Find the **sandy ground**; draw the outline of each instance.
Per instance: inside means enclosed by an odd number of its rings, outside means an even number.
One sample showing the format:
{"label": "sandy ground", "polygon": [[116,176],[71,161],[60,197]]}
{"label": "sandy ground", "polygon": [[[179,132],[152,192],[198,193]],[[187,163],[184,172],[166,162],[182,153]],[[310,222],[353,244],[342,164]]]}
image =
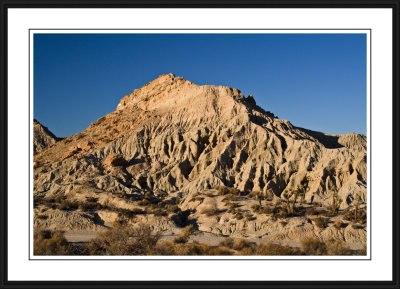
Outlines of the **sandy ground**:
{"label": "sandy ground", "polygon": [[[90,231],[65,231],[64,235],[68,242],[73,243],[80,243],[87,242],[97,236],[98,232]],[[214,235],[210,233],[204,232],[200,232],[190,238],[190,242],[196,241],[200,243],[204,243],[213,246],[217,246],[226,237]],[[179,234],[167,234],[162,235],[160,241],[173,241]],[[300,247],[300,243],[296,241],[273,241],[276,243],[284,244],[296,247]],[[260,239],[247,238],[249,239],[247,240],[258,243],[263,241]],[[234,238],[232,239],[236,240],[239,238]]]}
{"label": "sandy ground", "polygon": [[[97,236],[98,232],[90,231],[65,231],[64,235],[68,242],[73,243],[82,243],[87,242]],[[200,232],[190,238],[190,242],[196,241],[200,243],[204,243],[212,246],[216,246],[226,237],[214,235],[210,233],[204,232]],[[273,243],[278,243],[282,245],[287,245],[300,248],[301,246],[299,241],[290,240],[282,241],[274,240]],[[161,241],[172,241],[179,235],[177,234],[166,233],[161,236]],[[358,244],[348,244],[352,250],[358,250],[362,248],[362,245]],[[248,238],[249,241],[258,243],[260,242],[264,242],[264,240],[255,238]],[[232,239],[236,240],[239,238],[234,238]]]}
{"label": "sandy ground", "polygon": [[72,243],[76,243],[87,242],[97,236],[98,232],[90,231],[65,231],[64,234],[64,236],[68,242]]}

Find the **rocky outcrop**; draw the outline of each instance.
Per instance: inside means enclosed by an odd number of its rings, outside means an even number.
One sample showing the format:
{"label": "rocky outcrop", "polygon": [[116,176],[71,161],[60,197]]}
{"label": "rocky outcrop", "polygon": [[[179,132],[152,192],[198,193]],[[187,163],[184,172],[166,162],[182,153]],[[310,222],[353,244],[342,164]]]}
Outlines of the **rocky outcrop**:
{"label": "rocky outcrop", "polygon": [[85,131],[56,143],[51,147],[35,155],[35,160],[39,165],[34,170],[34,192],[38,195],[74,194],[78,192],[101,192],[135,194],[142,194],[149,190],[167,194],[179,192],[183,198],[196,192],[223,185],[245,191],[259,191],[271,193],[278,199],[285,190],[294,190],[306,176],[310,180],[306,199],[328,204],[334,191],[338,191],[343,207],[350,205],[357,196],[366,201],[366,137],[358,134],[330,135],[295,127],[289,121],[279,119],[258,106],[252,96],[245,97],[239,90],[223,86],[198,85],[169,73],[160,77],[121,99],[115,111],[91,124]]}
{"label": "rocky outcrop", "polygon": [[57,138],[50,130],[35,119],[34,118],[33,131],[33,142],[34,154],[35,154],[41,151],[48,146],[51,145],[55,144],[56,142],[60,140],[60,138]]}

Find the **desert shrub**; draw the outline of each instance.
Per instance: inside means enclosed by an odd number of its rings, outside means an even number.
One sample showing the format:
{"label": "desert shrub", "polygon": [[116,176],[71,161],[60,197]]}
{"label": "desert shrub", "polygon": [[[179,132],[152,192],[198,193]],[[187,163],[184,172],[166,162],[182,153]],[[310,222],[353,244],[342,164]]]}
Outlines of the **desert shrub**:
{"label": "desert shrub", "polygon": [[326,228],[328,225],[328,219],[323,217],[318,217],[313,220],[315,225],[319,228],[322,229]]}
{"label": "desert shrub", "polygon": [[137,204],[141,206],[150,206],[152,204],[150,200],[146,199],[144,199],[137,202]]}
{"label": "desert shrub", "polygon": [[122,219],[131,219],[135,217],[140,214],[147,214],[147,211],[139,208],[134,208],[129,210],[125,209],[120,209],[118,213],[118,217]]}
{"label": "desert shrub", "polygon": [[95,202],[91,202],[87,201],[89,202],[77,202],[79,210],[83,211],[94,210],[99,210],[103,208],[104,207],[100,204]]}
{"label": "desert shrub", "polygon": [[37,215],[36,218],[41,220],[45,220],[49,217],[47,215],[41,214],[39,215]]}
{"label": "desert shrub", "polygon": [[202,244],[195,241],[192,243],[176,243],[168,241],[158,242],[149,253],[151,255],[298,255],[305,254],[297,248],[273,243],[268,243],[266,244],[262,243],[258,245],[249,242],[249,241],[242,239],[240,246],[236,247],[235,251],[231,250],[232,245],[231,238],[227,238],[221,242],[219,247],[215,247],[202,243]]}
{"label": "desert shrub", "polygon": [[230,193],[230,194],[225,195],[225,196],[222,200],[223,202],[228,201],[232,201],[230,202],[236,201],[238,200],[238,196]]}
{"label": "desert shrub", "polygon": [[240,191],[238,189],[230,187],[222,186],[217,186],[216,189],[219,195],[226,195],[230,194],[235,195],[240,195]]}
{"label": "desert shrub", "polygon": [[352,223],[351,226],[353,229],[361,229],[364,227],[360,225],[355,223]]}
{"label": "desert shrub", "polygon": [[150,227],[144,224],[139,224],[135,227],[123,226],[118,226],[110,230],[106,230],[96,236],[96,237],[85,244],[85,252],[90,255],[147,255],[157,243],[161,235],[152,231]]}
{"label": "desert shrub", "polygon": [[33,196],[34,206],[35,207],[36,207],[41,204],[43,204],[45,200],[44,200],[43,196],[35,195]]}
{"label": "desert shrub", "polygon": [[306,255],[326,255],[327,253],[327,248],[325,243],[315,238],[307,238],[301,241],[301,246],[302,250],[305,254]]}
{"label": "desert shrub", "polygon": [[343,228],[345,224],[341,221],[337,221],[336,223],[335,221],[334,227],[338,229],[339,229]]}
{"label": "desert shrub", "polygon": [[253,212],[258,213],[260,213],[261,209],[262,211],[262,206],[258,204],[254,204],[251,206],[251,210],[252,208]]}
{"label": "desert shrub", "polygon": [[208,216],[214,216],[219,214],[220,212],[220,211],[217,206],[216,202],[209,202],[209,203],[204,205],[201,210],[200,212]]}
{"label": "desert shrub", "polygon": [[216,187],[216,188],[219,195],[225,195],[229,193],[230,193],[230,191],[228,187],[224,186],[220,186]]}
{"label": "desert shrub", "polygon": [[139,214],[146,214],[146,211],[142,209],[138,208],[134,208],[130,210],[131,213],[136,215]]}
{"label": "desert shrub", "polygon": [[143,197],[143,198],[150,201],[154,198],[154,193],[150,191],[146,191]]}
{"label": "desert shrub", "polygon": [[366,209],[362,209],[354,208],[356,209],[351,209],[347,210],[344,214],[344,219],[350,221],[357,222],[363,224],[365,224],[367,221],[367,213]]}
{"label": "desert shrub", "polygon": [[253,204],[251,207],[254,213],[261,214],[268,214],[266,215],[273,214],[274,212],[274,208],[269,205],[262,206],[258,204]]}
{"label": "desert shrub", "polygon": [[329,240],[325,242],[328,254],[329,255],[351,255],[351,251],[349,247],[343,242],[339,240],[329,239],[331,240]]}
{"label": "desert shrub", "polygon": [[194,226],[192,225],[188,225],[182,230],[179,236],[174,239],[174,243],[187,243],[189,240],[190,236],[194,234],[195,230]]}
{"label": "desert shrub", "polygon": [[219,243],[220,246],[228,247],[229,248],[233,248],[234,242],[234,240],[232,238],[228,237],[226,238]]}
{"label": "desert shrub", "polygon": [[204,197],[200,195],[196,195],[192,197],[189,201],[190,202],[198,201],[202,202],[204,199]]}
{"label": "desert shrub", "polygon": [[35,229],[34,234],[34,241],[33,245],[34,251],[34,255],[70,255],[70,246],[67,241],[63,235],[63,233],[59,231],[53,232],[46,230],[42,230],[36,231]]}
{"label": "desert shrub", "polygon": [[294,247],[293,247],[286,245],[282,245],[270,242],[268,243],[261,243],[257,245],[254,249],[254,251],[253,255],[300,255],[300,250]]}
{"label": "desert shrub", "polygon": [[234,244],[233,247],[234,250],[241,251],[242,249],[251,247],[251,242],[243,238],[238,239]]}
{"label": "desert shrub", "polygon": [[158,209],[153,209],[151,212],[151,214],[154,214],[156,216],[168,216],[168,213],[164,210],[160,208],[156,208]]}
{"label": "desert shrub", "polygon": [[272,219],[274,220],[287,218],[287,217],[291,215],[288,212],[287,208],[279,206],[274,206],[272,210]]}
{"label": "desert shrub", "polygon": [[250,246],[251,247],[245,247],[238,252],[238,255],[242,255],[247,256],[254,255],[254,248]]}
{"label": "desert shrub", "polygon": [[228,248],[224,247],[220,248],[215,248],[206,244],[200,244],[196,242],[191,243],[183,243],[163,242],[159,242],[153,249],[150,253],[152,255],[210,255],[231,255],[234,253]]}
{"label": "desert shrub", "polygon": [[78,209],[79,205],[80,204],[76,201],[70,200],[62,200],[58,207],[58,209],[63,210],[74,210]]}
{"label": "desert shrub", "polygon": [[165,206],[165,210],[169,213],[179,213],[181,210],[177,205],[173,204],[166,204]]}
{"label": "desert shrub", "polygon": [[309,207],[311,208],[307,208],[305,211],[305,216],[318,216],[320,213],[320,211],[315,209],[314,207]]}

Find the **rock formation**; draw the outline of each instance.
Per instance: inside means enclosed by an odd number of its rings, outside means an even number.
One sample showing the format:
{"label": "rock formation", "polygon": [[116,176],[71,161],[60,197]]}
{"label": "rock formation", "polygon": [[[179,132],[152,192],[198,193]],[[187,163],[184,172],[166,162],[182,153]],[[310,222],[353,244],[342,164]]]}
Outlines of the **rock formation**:
{"label": "rock formation", "polygon": [[47,127],[43,126],[40,122],[35,119],[34,118],[33,132],[33,136],[34,154],[35,154],[41,151],[48,146],[51,145],[55,144],[61,138],[57,138]]}
{"label": "rock formation", "polygon": [[[349,207],[356,198],[366,201],[367,168],[366,163],[366,137],[358,134],[332,135],[296,127],[286,120],[282,120],[258,106],[252,96],[246,97],[237,89],[221,86],[206,85],[200,86],[182,78],[169,74],[163,75],[122,98],[115,111],[95,121],[84,131],[57,142],[52,138],[54,145],[35,155],[34,186],[34,196],[46,198],[60,196],[81,200],[89,196],[97,196],[100,202],[105,202],[105,196],[120,194],[131,196],[143,196],[147,191],[159,195],[173,195],[187,201],[199,192],[221,186],[233,187],[241,191],[257,191],[270,194],[276,199],[282,198],[282,192],[295,190],[302,181],[307,177],[309,189],[306,193],[305,200],[328,205],[337,190],[343,208]],[[126,205],[108,196],[107,200],[122,208]]]}

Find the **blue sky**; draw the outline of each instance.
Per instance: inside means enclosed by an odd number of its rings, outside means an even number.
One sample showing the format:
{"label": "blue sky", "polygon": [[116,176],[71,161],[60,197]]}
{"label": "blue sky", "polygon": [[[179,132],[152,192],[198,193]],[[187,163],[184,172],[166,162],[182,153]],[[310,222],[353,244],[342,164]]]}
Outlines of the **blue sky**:
{"label": "blue sky", "polygon": [[92,122],[114,110],[122,97],[162,74],[173,73],[200,85],[208,84],[229,86],[241,90],[244,95],[252,94],[260,106],[274,113],[281,119],[287,119],[297,126],[333,134],[341,134],[353,132],[366,134],[366,34],[34,34],[34,117],[46,126],[57,136],[66,137],[86,129]]}

